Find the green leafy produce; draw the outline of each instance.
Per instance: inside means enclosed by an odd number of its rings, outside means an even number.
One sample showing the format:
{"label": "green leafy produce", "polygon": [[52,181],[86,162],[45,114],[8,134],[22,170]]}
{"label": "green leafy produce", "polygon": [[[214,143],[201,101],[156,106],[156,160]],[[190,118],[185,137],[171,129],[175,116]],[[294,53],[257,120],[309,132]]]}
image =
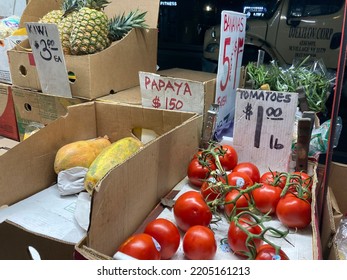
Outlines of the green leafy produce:
{"label": "green leafy produce", "polygon": [[297,65],[293,65],[286,69],[279,67],[275,61],[273,61],[268,65],[263,64],[258,66],[254,62],[250,62],[247,66],[247,76],[250,81],[251,79],[251,89],[259,89],[263,84],[268,84],[271,90],[286,92],[297,92],[298,87],[302,87],[305,91],[306,97],[310,110],[311,110],[317,113],[326,111],[326,103],[332,86],[331,81],[327,76],[320,71],[312,71],[312,64],[308,65],[307,64],[309,57],[307,58]]}

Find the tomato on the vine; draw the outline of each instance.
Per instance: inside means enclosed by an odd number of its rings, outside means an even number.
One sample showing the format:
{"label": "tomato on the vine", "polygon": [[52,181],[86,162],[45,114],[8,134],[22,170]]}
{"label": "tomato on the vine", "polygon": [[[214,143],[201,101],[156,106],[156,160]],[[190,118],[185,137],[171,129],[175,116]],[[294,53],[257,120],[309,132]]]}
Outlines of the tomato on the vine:
{"label": "tomato on the vine", "polygon": [[177,251],[180,244],[180,235],[179,231],[177,227],[174,223],[167,219],[163,218],[157,218],[147,224],[144,230],[144,233],[148,234],[155,238],[155,240],[160,244],[161,250],[160,248],[161,259],[170,259]]}
{"label": "tomato on the vine", "polygon": [[275,213],[278,202],[280,199],[280,197],[282,190],[280,187],[271,185],[266,183],[262,183],[260,187],[253,190],[252,193],[254,201],[256,207],[261,213],[266,214],[266,213],[271,214]]}
{"label": "tomato on the vine", "polygon": [[232,146],[225,144],[223,145],[217,146],[214,151],[218,154],[218,157],[222,167],[225,169],[223,170],[229,171],[231,170],[237,165],[238,161],[238,156],[236,150]]}
{"label": "tomato on the vine", "polygon": [[289,181],[292,183],[296,183],[300,185],[301,187],[306,189],[310,191],[312,190],[313,182],[313,177],[309,175],[305,172],[301,171],[302,172],[297,171],[290,173],[295,176]]}
{"label": "tomato on the vine", "polygon": [[281,175],[281,173],[277,171],[273,172],[274,171],[267,171],[261,175],[259,182],[262,183],[266,183],[268,184],[277,186],[283,189],[285,186],[287,177],[285,175]]}
{"label": "tomato on the vine", "polygon": [[188,229],[184,235],[182,244],[184,253],[187,258],[193,260],[208,260],[213,259],[216,253],[217,247],[215,237],[213,231],[209,228],[205,226],[197,225]]}
{"label": "tomato on the vine", "polygon": [[182,231],[187,231],[191,227],[195,225],[199,225],[208,226],[212,219],[212,213],[209,207],[200,192],[194,191],[187,191],[178,197],[174,205],[173,210],[174,217],[177,225]]}
{"label": "tomato on the vine", "polygon": [[[249,218],[241,217],[237,221],[233,220],[231,222],[228,231],[227,239],[230,247],[235,254],[243,257],[247,257],[250,252],[250,248],[247,245],[247,240],[248,236],[247,232],[251,234],[258,235],[262,232],[262,228],[257,224]],[[256,250],[263,243],[262,239],[258,238],[250,238],[248,245]]]}
{"label": "tomato on the vine", "polygon": [[276,254],[276,250],[272,245],[268,244],[263,244],[258,248],[256,258],[255,256],[255,260],[289,260],[289,258],[285,252],[281,249],[280,248],[278,254]]}
{"label": "tomato on the vine", "polygon": [[205,181],[203,183],[200,189],[200,192],[206,201],[212,201],[216,199],[221,197],[221,190],[222,186],[218,187],[217,185],[218,183],[225,184],[225,180],[223,177],[219,176],[216,177],[212,176]]}
{"label": "tomato on the vine", "polygon": [[215,164],[211,158],[207,157],[194,157],[190,162],[188,166],[187,175],[190,183],[194,185],[194,186],[201,187],[205,179],[206,180],[209,176],[211,171],[216,169],[217,168]]}
{"label": "tomato on the vine", "polygon": [[260,178],[260,172],[257,166],[254,164],[250,162],[243,162],[239,163],[234,167],[232,171],[234,172],[238,171],[239,172],[246,172],[253,182],[254,183],[255,183],[259,182]]}
{"label": "tomato on the vine", "polygon": [[236,214],[244,210],[247,210],[249,206],[250,197],[248,193],[242,194],[237,200],[237,198],[240,194],[240,190],[236,189],[233,189],[225,195],[224,210],[225,214],[229,217],[233,214]]}
{"label": "tomato on the vine", "polygon": [[227,175],[228,185],[233,186],[235,186],[241,189],[243,189],[253,185],[254,182],[253,181],[249,176],[248,174],[244,172],[233,171]]}
{"label": "tomato on the vine", "polygon": [[276,210],[276,215],[280,222],[286,226],[290,228],[304,228],[308,226],[311,222],[311,204],[307,200],[300,198],[294,194],[290,193],[287,193],[280,199],[277,205]]}
{"label": "tomato on the vine", "polygon": [[160,246],[158,242],[150,235],[145,233],[138,233],[140,234],[135,234],[131,236],[125,241],[121,244],[118,250],[119,251],[127,255],[140,260],[160,260],[161,255],[160,254]]}

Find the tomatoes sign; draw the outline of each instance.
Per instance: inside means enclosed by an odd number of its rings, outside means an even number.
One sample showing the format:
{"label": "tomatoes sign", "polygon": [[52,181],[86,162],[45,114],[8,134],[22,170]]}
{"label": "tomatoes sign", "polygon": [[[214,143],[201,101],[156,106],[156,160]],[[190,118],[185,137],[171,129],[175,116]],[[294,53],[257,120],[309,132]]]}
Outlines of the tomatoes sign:
{"label": "tomatoes sign", "polygon": [[257,165],[261,173],[271,170],[277,170],[288,171],[289,167],[289,159],[291,152],[295,119],[295,115],[298,102],[298,93],[261,90],[237,89],[235,104],[236,107],[235,116],[234,131],[233,144],[239,151],[240,161],[250,161]]}
{"label": "tomatoes sign", "polygon": [[205,95],[203,83],[189,80],[163,76],[157,74],[144,72],[139,72],[140,81],[140,85],[142,100],[142,105],[146,107],[153,108],[171,110],[196,112],[194,113],[202,114],[204,110],[204,99]]}
{"label": "tomatoes sign", "polygon": [[246,15],[241,13],[230,11],[222,11],[221,25],[220,46],[217,78],[215,103],[219,104],[219,111],[215,136],[217,140],[221,140],[223,135],[228,134],[232,134],[233,121],[235,108],[235,99],[236,89],[239,85],[241,66],[244,48],[244,44],[246,28]]}

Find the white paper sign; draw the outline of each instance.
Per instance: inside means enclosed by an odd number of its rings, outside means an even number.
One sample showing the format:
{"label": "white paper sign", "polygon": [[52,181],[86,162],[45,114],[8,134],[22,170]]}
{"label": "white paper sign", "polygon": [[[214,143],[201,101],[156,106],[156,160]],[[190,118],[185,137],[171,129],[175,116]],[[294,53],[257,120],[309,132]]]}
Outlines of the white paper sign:
{"label": "white paper sign", "polygon": [[72,97],[70,86],[60,39],[57,25],[53,24],[47,24],[34,22],[25,23],[29,40],[32,50],[41,85],[42,92],[53,95],[65,97]]}
{"label": "white paper sign", "polygon": [[204,108],[204,87],[203,83],[189,80],[163,76],[157,74],[145,72],[140,72],[139,75],[142,100],[142,105],[145,107],[172,110],[194,112],[202,115]]}
{"label": "white paper sign", "polygon": [[244,48],[244,44],[246,29],[246,14],[230,11],[222,11],[221,25],[220,44],[217,78],[216,81],[216,94],[215,101],[219,106],[219,112],[217,121],[215,137],[217,140],[221,140],[223,136],[232,136],[233,132],[233,123],[235,107],[235,96],[236,90],[239,84],[241,67]]}
{"label": "white paper sign", "polygon": [[239,162],[245,161],[249,161],[257,165],[261,172],[269,171],[269,167],[273,171],[287,172],[289,168],[289,163],[291,152],[295,119],[295,115],[298,103],[298,94],[294,93],[244,89],[237,89],[236,96],[236,105],[233,144],[238,153],[239,158]]}

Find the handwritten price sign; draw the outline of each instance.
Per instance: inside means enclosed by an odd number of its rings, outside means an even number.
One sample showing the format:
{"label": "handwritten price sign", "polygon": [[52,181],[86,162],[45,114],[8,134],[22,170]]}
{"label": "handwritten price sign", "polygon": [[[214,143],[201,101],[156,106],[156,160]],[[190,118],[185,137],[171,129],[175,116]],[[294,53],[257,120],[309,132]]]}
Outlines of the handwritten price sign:
{"label": "handwritten price sign", "polygon": [[216,133],[215,138],[220,141],[223,135],[228,134],[228,136],[232,136],[234,114],[235,110],[235,98],[236,90],[239,84],[241,67],[244,48],[244,44],[246,28],[246,15],[244,14],[231,11],[222,11],[221,26],[220,46],[218,66],[215,103],[219,104],[219,112],[217,122]]}
{"label": "handwritten price sign", "polygon": [[202,83],[189,80],[167,77],[152,73],[144,72],[140,72],[139,75],[142,100],[142,105],[146,107],[171,110],[195,112],[201,114],[204,112],[204,86]]}
{"label": "handwritten price sign", "polygon": [[47,24],[32,22],[34,23],[26,23],[26,28],[36,65],[41,85],[42,92],[49,94],[66,97],[72,97],[70,86],[63,53],[62,51],[58,28],[55,24]]}
{"label": "handwritten price sign", "polygon": [[298,94],[294,93],[256,90],[238,89],[236,95],[236,105],[233,144],[238,152],[240,162],[245,161],[250,161],[256,164],[262,172],[269,171],[269,168],[274,171],[288,171],[289,157],[290,159],[294,127],[296,109],[298,104]]}

